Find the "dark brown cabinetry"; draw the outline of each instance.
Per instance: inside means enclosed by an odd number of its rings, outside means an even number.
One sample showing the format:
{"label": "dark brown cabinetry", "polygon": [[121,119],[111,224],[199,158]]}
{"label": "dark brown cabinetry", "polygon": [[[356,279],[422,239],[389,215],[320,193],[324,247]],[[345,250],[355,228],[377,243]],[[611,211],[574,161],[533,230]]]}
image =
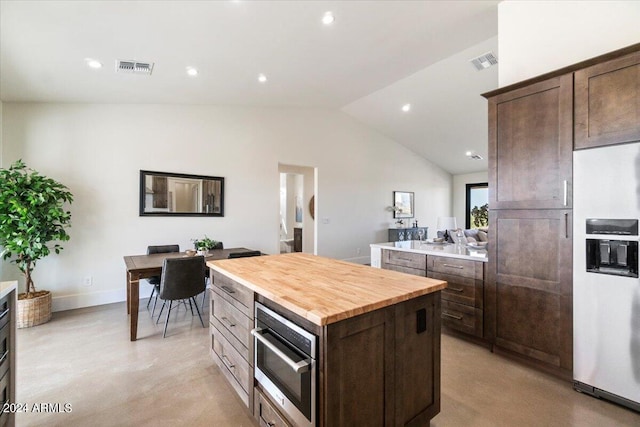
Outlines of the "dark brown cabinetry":
{"label": "dark brown cabinetry", "polygon": [[254,294],[250,289],[217,272],[211,270],[212,286],[210,292],[210,353],[214,361],[219,367],[222,373],[246,406],[252,412],[254,385],[253,356],[253,341],[249,331],[253,328],[254,318]]}
{"label": "dark brown cabinetry", "polygon": [[558,370],[558,373],[570,374],[572,369],[572,229],[571,210],[492,210],[490,214],[490,238],[489,253],[490,267],[487,275],[485,308],[487,327],[496,346],[528,357]]}
{"label": "dark brown cabinetry", "polygon": [[292,426],[280,413],[262,392],[256,386],[254,393],[254,415],[260,427],[290,427]]}
{"label": "dark brown cabinetry", "polygon": [[[9,282],[0,282],[0,290],[5,294],[5,287],[11,289],[0,301],[0,395],[1,399],[0,402],[5,409],[5,404],[16,403],[15,386],[16,370],[15,366],[16,352],[16,291]],[[11,426],[15,425],[15,411],[3,410],[0,414],[0,426]]]}
{"label": "dark brown cabinetry", "polygon": [[429,420],[440,411],[440,320],[435,314],[440,310],[440,292],[427,295],[326,326],[326,344],[324,369],[321,375],[325,378],[324,401],[321,418],[324,426],[354,426],[358,425],[377,426],[421,426],[429,424]]}
{"label": "dark brown cabinetry", "polygon": [[489,220],[489,258],[486,275],[484,309],[485,317],[484,334],[496,349],[515,353],[561,376],[570,376],[572,369],[572,244],[571,235],[573,120],[573,74],[565,74],[492,96],[489,100],[489,183],[490,211]]}
{"label": "dark brown cabinetry", "polygon": [[489,204],[491,209],[533,209],[566,208],[571,206],[572,150],[572,88],[573,78],[568,74],[489,98]]}
{"label": "dark brown cabinetry", "polygon": [[575,149],[581,149],[636,141],[640,141],[640,51],[581,70],[575,72]]}
{"label": "dark brown cabinetry", "polygon": [[297,227],[295,228],[294,229],[294,234],[293,251],[296,252],[302,252],[303,248],[303,229],[298,227]]}
{"label": "dark brown cabinetry", "polygon": [[483,338],[484,272],[484,262],[429,255],[427,259],[427,277],[447,281],[449,286],[441,292],[442,306],[442,325],[480,338]]}
{"label": "dark brown cabinetry", "polygon": [[427,260],[427,256],[423,254],[392,250],[382,250],[381,261],[381,268],[426,277]]}

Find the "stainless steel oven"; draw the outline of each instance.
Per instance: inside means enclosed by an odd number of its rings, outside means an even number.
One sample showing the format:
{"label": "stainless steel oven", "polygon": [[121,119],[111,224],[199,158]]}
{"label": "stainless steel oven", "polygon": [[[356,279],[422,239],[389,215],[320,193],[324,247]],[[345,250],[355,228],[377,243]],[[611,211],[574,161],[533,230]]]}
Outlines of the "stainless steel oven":
{"label": "stainless steel oven", "polygon": [[255,328],[251,332],[254,337],[255,365],[255,378],[261,387],[289,418],[299,426],[316,426],[316,395],[317,369],[316,365],[317,337],[309,332],[260,303],[256,302],[255,309]]}

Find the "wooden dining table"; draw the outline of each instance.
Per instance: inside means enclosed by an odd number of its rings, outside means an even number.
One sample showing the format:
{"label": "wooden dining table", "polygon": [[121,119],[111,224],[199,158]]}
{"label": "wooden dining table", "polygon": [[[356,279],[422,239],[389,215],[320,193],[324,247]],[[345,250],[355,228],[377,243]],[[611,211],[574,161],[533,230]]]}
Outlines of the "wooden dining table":
{"label": "wooden dining table", "polygon": [[[164,259],[173,258],[186,257],[186,252],[175,252],[173,253],[161,253],[146,255],[140,255],[124,256],[124,260],[126,267],[127,301],[127,312],[130,322],[130,341],[136,341],[137,337],[138,316],[139,306],[139,280],[156,276],[161,276],[163,263]],[[227,249],[212,249],[205,257],[205,261],[214,260],[227,259],[231,253],[244,252],[252,251],[252,249],[242,248],[229,248]]]}

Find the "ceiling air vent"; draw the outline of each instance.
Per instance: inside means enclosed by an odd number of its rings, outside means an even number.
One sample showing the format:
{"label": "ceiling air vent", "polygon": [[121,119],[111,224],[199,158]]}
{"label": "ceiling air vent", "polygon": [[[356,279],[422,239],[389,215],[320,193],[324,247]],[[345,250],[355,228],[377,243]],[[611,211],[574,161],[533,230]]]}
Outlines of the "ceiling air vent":
{"label": "ceiling air vent", "polygon": [[491,52],[488,52],[478,57],[470,60],[470,61],[475,67],[479,71],[483,70],[497,64],[498,61],[495,55]]}
{"label": "ceiling air vent", "polygon": [[131,61],[133,60],[116,60],[116,73],[129,73],[136,74],[151,75],[153,69],[154,63]]}

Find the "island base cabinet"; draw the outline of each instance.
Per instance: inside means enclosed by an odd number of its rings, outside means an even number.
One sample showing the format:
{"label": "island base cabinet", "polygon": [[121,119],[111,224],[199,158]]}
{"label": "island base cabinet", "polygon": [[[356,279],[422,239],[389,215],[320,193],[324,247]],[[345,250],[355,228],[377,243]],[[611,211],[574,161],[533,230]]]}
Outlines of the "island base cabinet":
{"label": "island base cabinet", "polygon": [[254,416],[257,422],[260,427],[293,427],[279,412],[264,394],[256,387],[254,390]]}
{"label": "island base cabinet", "polygon": [[429,424],[429,420],[440,411],[440,291],[326,326],[324,352],[324,383],[322,416],[323,426],[420,426]]}

